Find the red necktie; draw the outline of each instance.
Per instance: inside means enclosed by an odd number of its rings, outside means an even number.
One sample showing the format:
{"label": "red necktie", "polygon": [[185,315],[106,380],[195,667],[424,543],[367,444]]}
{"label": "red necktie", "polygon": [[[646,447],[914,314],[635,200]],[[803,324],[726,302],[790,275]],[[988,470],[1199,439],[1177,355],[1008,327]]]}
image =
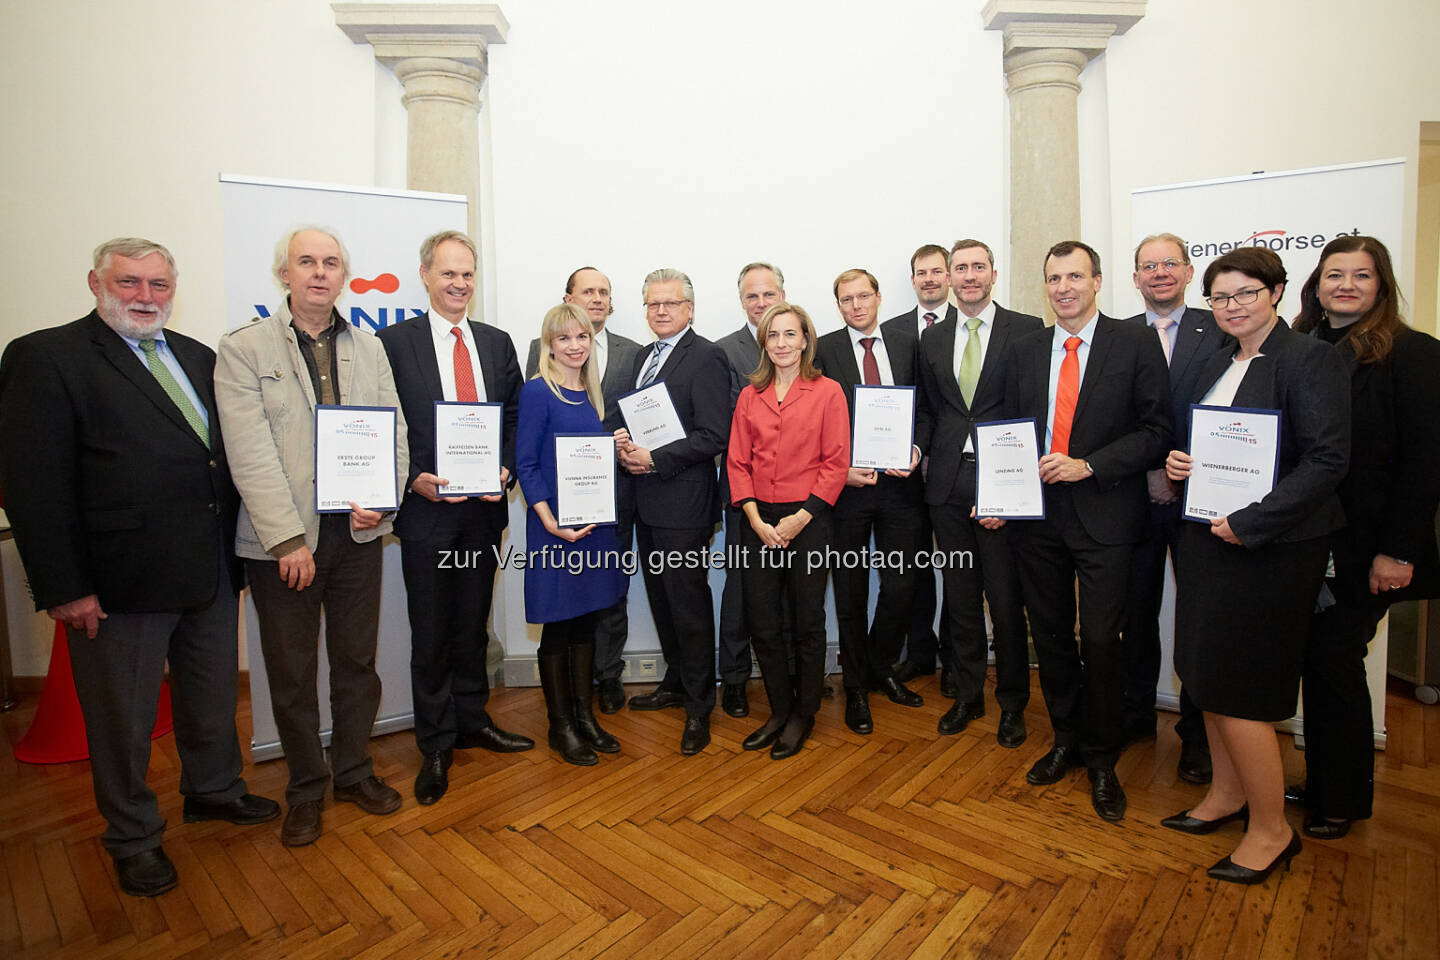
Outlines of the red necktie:
{"label": "red necktie", "polygon": [[1055,409],[1050,452],[1069,456],[1068,449],[1073,418],[1078,397],[1079,379],[1078,349],[1082,342],[1082,338],[1071,336],[1064,342],[1066,356],[1062,362],[1055,401]]}
{"label": "red necktie", "polygon": [[937,318],[937,315],[933,312],[926,312],[923,316],[924,321],[927,328],[933,325]]}
{"label": "red necktie", "polygon": [[881,381],[877,361],[873,353],[873,345],[876,338],[872,337],[864,337],[859,341],[864,349],[863,368],[863,385],[880,385]]}
{"label": "red necktie", "polygon": [[476,402],[478,398],[470,356],[466,347],[461,329],[457,325],[451,329],[455,339],[452,355],[457,402]]}

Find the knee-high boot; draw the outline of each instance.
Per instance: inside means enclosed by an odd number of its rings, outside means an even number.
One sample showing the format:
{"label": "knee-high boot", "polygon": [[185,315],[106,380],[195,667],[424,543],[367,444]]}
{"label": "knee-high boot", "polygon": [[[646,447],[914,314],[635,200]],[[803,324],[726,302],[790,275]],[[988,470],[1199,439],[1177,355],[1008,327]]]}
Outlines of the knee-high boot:
{"label": "knee-high boot", "polygon": [[571,645],[569,662],[571,691],[573,697],[575,730],[582,740],[599,752],[616,753],[622,749],[618,740],[600,727],[593,713],[593,697],[594,693],[593,672],[596,644],[592,642]]}
{"label": "knee-high boot", "polygon": [[567,762],[578,765],[595,765],[598,761],[597,756],[576,729],[570,676],[571,658],[569,653],[541,655],[538,660],[540,678],[549,720],[548,743]]}

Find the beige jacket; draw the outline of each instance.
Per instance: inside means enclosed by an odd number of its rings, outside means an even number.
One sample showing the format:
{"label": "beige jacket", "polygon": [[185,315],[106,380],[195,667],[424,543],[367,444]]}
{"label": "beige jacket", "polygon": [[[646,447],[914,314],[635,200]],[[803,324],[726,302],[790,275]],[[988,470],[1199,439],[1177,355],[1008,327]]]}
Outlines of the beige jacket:
{"label": "beige jacket", "polygon": [[[235,552],[244,559],[274,559],[269,550],[301,535],[312,552],[316,548],[320,516],[315,509],[314,460],[314,391],[293,327],[287,298],[272,317],[255,319],[224,334],[219,344],[215,373],[215,394],[233,480],[243,500],[237,524]],[[404,487],[409,463],[405,424],[385,351],[378,339],[349,325],[335,340],[340,398],[344,404],[395,407],[397,412],[396,451],[397,497]],[[389,515],[377,528],[351,532],[355,542],[368,542],[392,530]]]}

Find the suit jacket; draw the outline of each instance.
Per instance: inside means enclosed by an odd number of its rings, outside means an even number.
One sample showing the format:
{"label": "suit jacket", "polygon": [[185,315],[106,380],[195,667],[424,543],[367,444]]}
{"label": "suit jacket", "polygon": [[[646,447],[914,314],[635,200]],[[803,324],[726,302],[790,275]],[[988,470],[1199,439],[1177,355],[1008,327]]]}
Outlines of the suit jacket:
{"label": "suit jacket", "polygon": [[760,349],[747,321],[737,330],[715,342],[723,351],[730,367],[730,408],[733,413],[740,391],[749,384],[749,377],[759,364]]}
{"label": "suit jacket", "polygon": [[[885,321],[881,325],[882,330],[901,330],[918,339],[923,338],[921,312],[918,306]],[[947,320],[956,319],[958,312],[955,305],[947,303],[943,312],[932,327],[925,329],[932,329]]]}
{"label": "suit jacket", "polygon": [[[382,329],[377,335],[387,354],[407,428],[409,460],[404,497],[393,526],[400,538],[420,540],[439,528],[453,531],[460,524],[484,524],[497,535],[508,525],[508,503],[503,499],[493,503],[473,498],[462,504],[434,503],[409,489],[415,478],[422,472],[435,473],[434,401],[445,399],[428,313]],[[501,462],[508,470],[511,485],[515,482],[515,432],[518,415],[518,396],[522,383],[516,353],[509,335],[490,326],[468,319],[475,345],[487,401],[503,403]]]}
{"label": "suit jacket", "polygon": [[[1069,456],[1089,461],[1094,475],[1070,484],[1080,522],[1092,540],[1109,545],[1140,542],[1146,536],[1149,514],[1145,470],[1162,461],[1171,439],[1168,373],[1162,348],[1152,331],[1099,314],[1071,426]],[[1047,327],[1016,338],[1009,358],[1004,403],[1007,418],[1033,417],[1042,446],[1050,416],[1049,375],[1054,328]]]}
{"label": "suit jacket", "polygon": [[[639,344],[610,330],[607,325],[606,335],[608,351],[605,373],[600,384],[605,405],[604,429],[613,431],[625,425],[618,407],[618,398],[634,390],[634,385],[631,373],[635,356],[641,349]],[[525,380],[536,376],[538,369],[540,340],[536,338],[530,342],[525,371]]]}
{"label": "suit jacket", "polygon": [[37,609],[42,611],[95,593],[106,611],[131,613],[181,610],[208,602],[216,591],[216,557],[223,549],[236,590],[241,585],[241,569],[231,553],[239,500],[230,477],[212,383],[215,354],[203,343],[169,330],[165,339],[209,415],[208,449],[133,350],[94,312],[72,323],[19,337],[8,346],[0,363],[0,486]]}
{"label": "suit jacket", "polygon": [[1008,356],[1012,344],[1020,336],[1045,329],[1041,318],[1005,309],[997,304],[991,333],[972,403],[966,405],[955,375],[955,350],[960,342],[958,313],[930,327],[921,339],[918,367],[919,381],[924,400],[917,421],[917,444],[930,458],[925,487],[926,502],[933,506],[947,502],[962,466],[963,448],[976,422],[1005,419],[1003,407]]}
{"label": "suit jacket", "polygon": [[[637,516],[642,523],[660,528],[693,528],[713,525],[719,518],[720,503],[715,458],[727,448],[730,419],[729,397],[731,371],[723,349],[695,333],[692,326],[680,337],[661,368],[656,382],[665,382],[687,437],[652,450],[655,472],[633,477]],[[637,353],[630,378],[632,389],[656,346],[653,342]]]}
{"label": "suit jacket", "polygon": [[[1169,367],[1169,378],[1172,407],[1172,431],[1177,444],[1186,442],[1189,430],[1189,407],[1195,384],[1212,354],[1217,350],[1226,349],[1227,353],[1233,352],[1235,341],[1219,329],[1211,311],[1186,306],[1178,327]],[[1146,322],[1146,316],[1143,312],[1130,318],[1127,322],[1136,323],[1153,331]]]}

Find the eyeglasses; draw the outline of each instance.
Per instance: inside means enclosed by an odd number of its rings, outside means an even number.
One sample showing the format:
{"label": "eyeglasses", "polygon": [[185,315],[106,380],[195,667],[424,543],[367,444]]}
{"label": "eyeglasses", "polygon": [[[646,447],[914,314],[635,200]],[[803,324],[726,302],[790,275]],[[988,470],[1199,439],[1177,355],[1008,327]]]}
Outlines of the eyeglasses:
{"label": "eyeglasses", "polygon": [[847,308],[855,304],[865,306],[877,295],[873,292],[866,292],[861,294],[851,295],[839,298],[838,302],[841,307]]}
{"label": "eyeglasses", "polygon": [[666,312],[676,312],[680,306],[692,302],[688,300],[668,300],[666,301],[648,301],[644,304],[648,312],[653,313],[659,313],[662,309]]}
{"label": "eyeglasses", "polygon": [[1242,306],[1254,303],[1264,288],[1263,287],[1238,291],[1230,295],[1215,295],[1205,297],[1206,301],[1211,305],[1212,309],[1222,309],[1233,303]]}
{"label": "eyeglasses", "polygon": [[1168,270],[1172,271],[1176,270],[1185,265],[1182,261],[1172,258],[1161,261],[1149,261],[1139,264],[1138,271],[1145,274],[1152,274],[1162,267]]}

